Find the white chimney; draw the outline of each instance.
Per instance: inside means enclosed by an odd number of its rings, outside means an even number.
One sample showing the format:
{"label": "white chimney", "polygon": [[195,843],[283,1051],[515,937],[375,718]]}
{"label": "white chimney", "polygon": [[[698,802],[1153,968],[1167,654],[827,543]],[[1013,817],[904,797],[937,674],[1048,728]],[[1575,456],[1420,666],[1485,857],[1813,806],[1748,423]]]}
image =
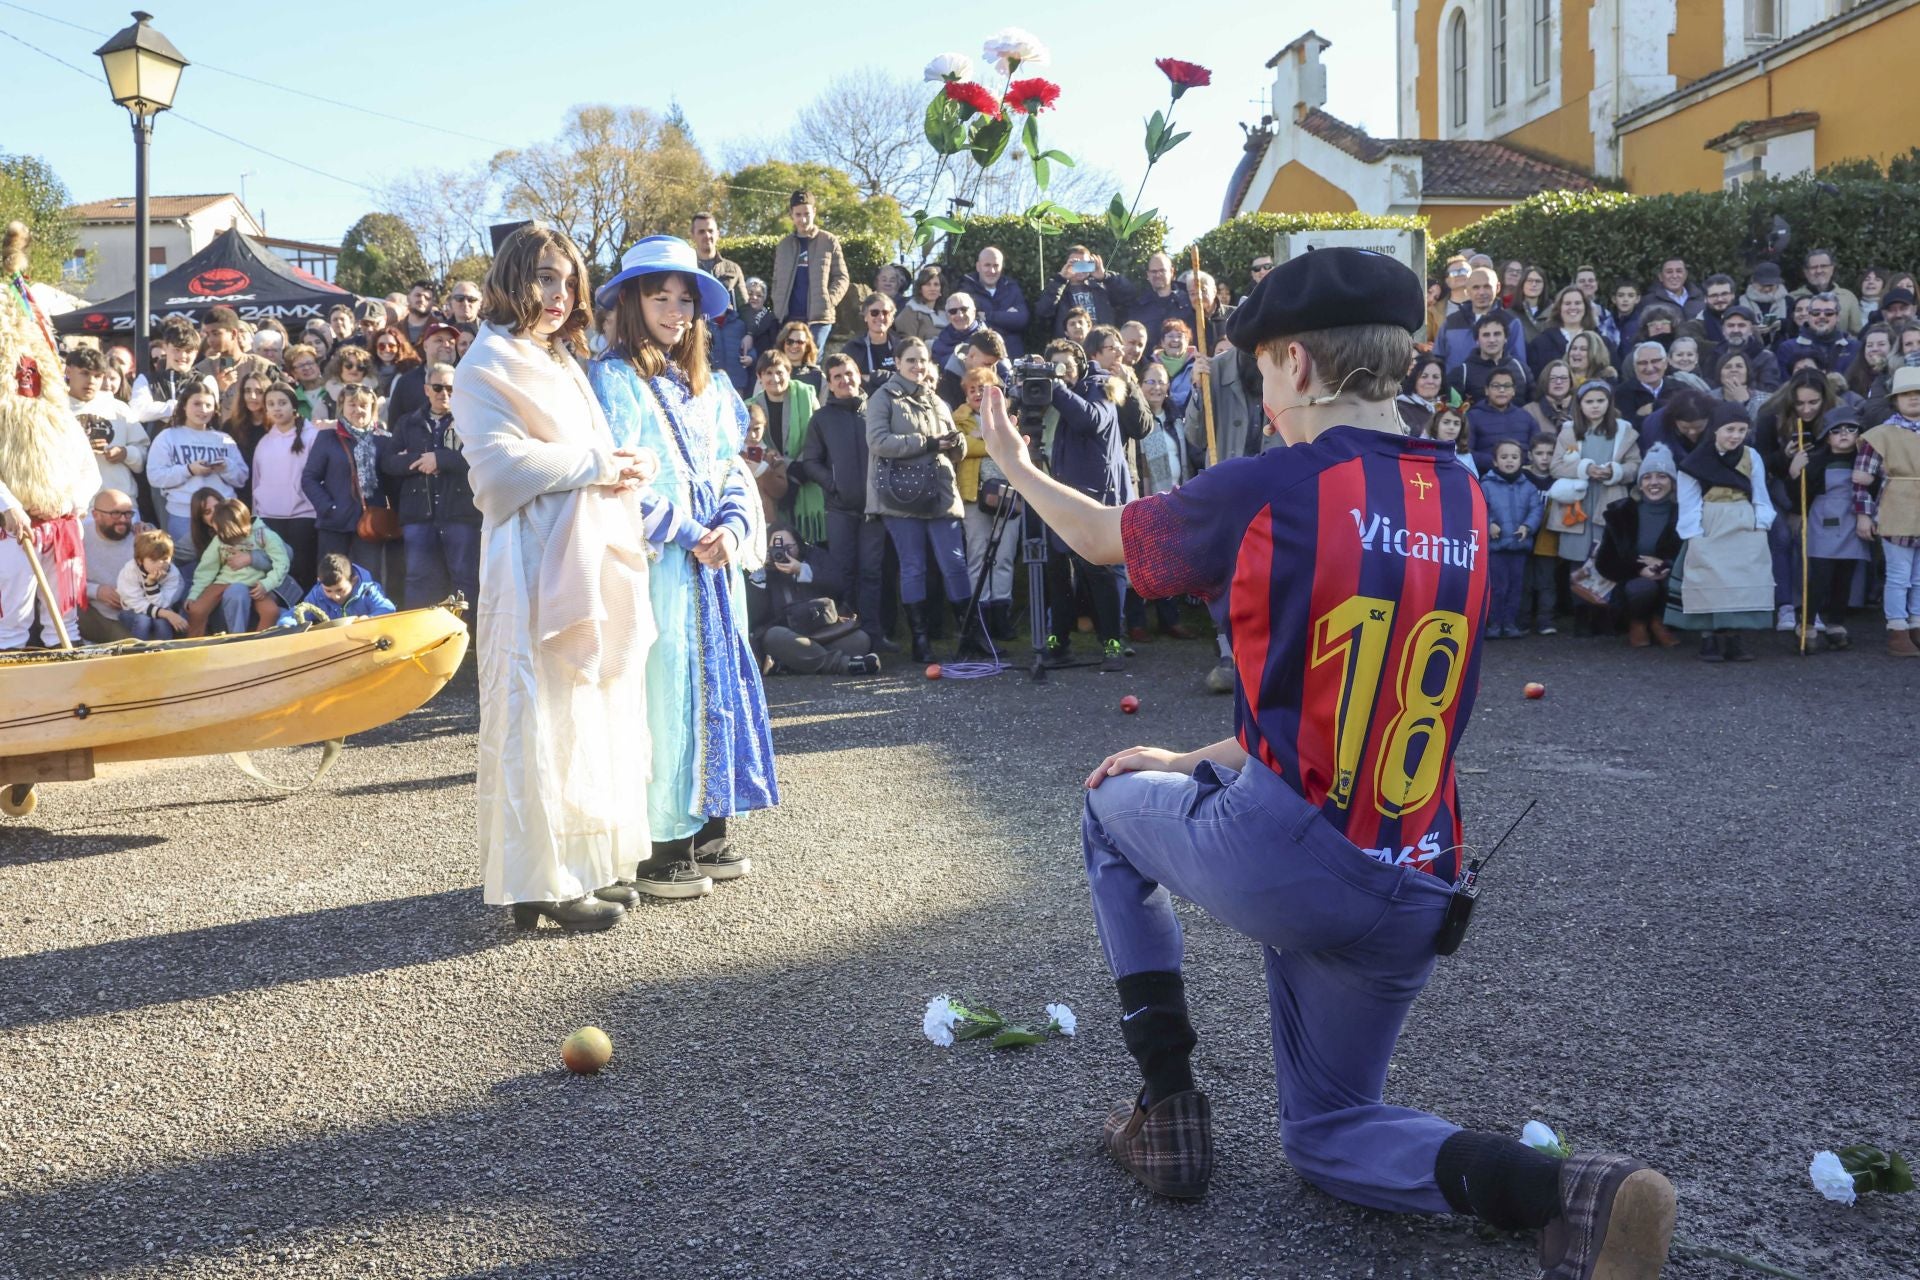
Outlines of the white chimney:
{"label": "white chimney", "polygon": [[1273,56],[1267,65],[1275,70],[1273,97],[1273,115],[1282,120],[1295,119],[1304,109],[1324,107],[1327,99],[1326,73],[1320,56],[1331,43],[1310,29]]}

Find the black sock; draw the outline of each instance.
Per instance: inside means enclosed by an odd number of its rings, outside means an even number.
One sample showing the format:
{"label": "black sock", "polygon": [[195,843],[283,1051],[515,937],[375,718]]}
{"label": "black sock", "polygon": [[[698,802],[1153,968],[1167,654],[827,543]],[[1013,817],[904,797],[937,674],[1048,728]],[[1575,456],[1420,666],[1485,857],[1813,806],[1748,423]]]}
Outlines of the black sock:
{"label": "black sock", "polygon": [[659,870],[672,865],[692,861],[693,836],[676,840],[652,842],[651,856],[639,865],[638,871]]}
{"label": "black sock", "polygon": [[696,850],[702,849],[709,845],[724,841],[727,833],[727,818],[723,816],[709,819],[692,839],[692,848]]}
{"label": "black sock", "polygon": [[1445,1141],[1436,1158],[1435,1176],[1448,1204],[1455,1212],[1472,1215],[1504,1231],[1543,1227],[1560,1212],[1559,1176],[1561,1161],[1503,1135],[1462,1130]]}
{"label": "black sock", "polygon": [[1139,1066],[1146,1086],[1144,1104],[1150,1107],[1168,1096],[1196,1088],[1189,1061],[1197,1038],[1189,1020],[1182,977],[1179,972],[1157,971],[1127,975],[1116,982],[1122,1006],[1122,1034],[1127,1048]]}

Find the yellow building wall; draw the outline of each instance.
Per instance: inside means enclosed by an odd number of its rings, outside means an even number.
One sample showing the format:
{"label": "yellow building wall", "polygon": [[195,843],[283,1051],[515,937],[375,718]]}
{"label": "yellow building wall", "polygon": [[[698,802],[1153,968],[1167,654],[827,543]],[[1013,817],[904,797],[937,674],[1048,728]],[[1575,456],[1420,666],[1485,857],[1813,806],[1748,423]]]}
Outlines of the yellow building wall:
{"label": "yellow building wall", "polygon": [[1718,0],[1677,0],[1674,33],[1669,38],[1668,67],[1681,88],[1722,68],[1724,55],[1723,37],[1724,7]]}
{"label": "yellow building wall", "polygon": [[1416,102],[1419,115],[1419,128],[1415,136],[1431,139],[1442,137],[1438,98],[1443,65],[1442,36],[1440,29],[1440,16],[1445,0],[1419,0],[1415,21],[1415,30],[1418,52],[1418,62],[1413,72],[1416,78]]}
{"label": "yellow building wall", "polygon": [[1625,134],[1622,145],[1623,175],[1631,192],[1644,194],[1720,188],[1723,180],[1723,156],[1704,148],[1704,143],[1745,121],[1765,119],[1801,111],[1816,111],[1820,117],[1815,133],[1816,165],[1870,157],[1884,162],[1915,144],[1910,112],[1892,109],[1886,86],[1911,83],[1913,50],[1920,47],[1920,7],[1904,9],[1743,83]]}
{"label": "yellow building wall", "polygon": [[1294,212],[1352,212],[1358,210],[1355,201],[1342,189],[1298,161],[1290,161],[1279,169],[1259,206],[1261,212],[1279,213]]}
{"label": "yellow building wall", "polygon": [[1579,99],[1502,136],[1499,140],[1554,158],[1581,171],[1591,171],[1594,167],[1593,137],[1587,114],[1587,95],[1583,94]]}
{"label": "yellow building wall", "polygon": [[1563,0],[1561,7],[1562,38],[1561,49],[1562,103],[1567,104],[1579,99],[1582,103],[1595,87],[1594,53],[1590,47],[1590,29],[1591,11],[1597,0]]}
{"label": "yellow building wall", "polygon": [[1427,218],[1429,236],[1436,239],[1500,211],[1504,205],[1455,205],[1436,203],[1422,203],[1418,212]]}

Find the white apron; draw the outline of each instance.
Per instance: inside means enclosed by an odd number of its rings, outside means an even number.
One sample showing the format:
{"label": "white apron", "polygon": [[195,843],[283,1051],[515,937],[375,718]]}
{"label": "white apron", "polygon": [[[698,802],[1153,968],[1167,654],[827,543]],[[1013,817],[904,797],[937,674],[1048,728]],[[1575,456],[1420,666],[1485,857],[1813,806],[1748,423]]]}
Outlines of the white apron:
{"label": "white apron", "polygon": [[1701,515],[1702,533],[1687,543],[1681,596],[1685,614],[1772,612],[1774,591],[1768,533],[1757,528],[1754,505],[1749,501],[1703,501]]}

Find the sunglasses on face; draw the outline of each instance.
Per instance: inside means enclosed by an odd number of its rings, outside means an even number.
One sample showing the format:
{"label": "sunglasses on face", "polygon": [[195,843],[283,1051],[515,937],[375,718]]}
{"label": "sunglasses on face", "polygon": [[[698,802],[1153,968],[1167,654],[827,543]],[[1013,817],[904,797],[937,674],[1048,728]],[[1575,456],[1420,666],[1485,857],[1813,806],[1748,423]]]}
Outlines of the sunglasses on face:
{"label": "sunglasses on face", "polygon": [[434,383],[428,385],[428,390],[434,392],[450,393],[453,388],[450,384]]}
{"label": "sunglasses on face", "polygon": [[367,368],[366,364],[359,362],[342,362],[341,367],[343,371],[363,371]]}
{"label": "sunglasses on face", "polygon": [[801,337],[796,336],[785,339],[783,345],[788,346],[793,346],[804,347],[807,340]]}
{"label": "sunglasses on face", "polygon": [[972,314],[970,308],[950,308],[946,313],[951,316],[964,316]]}

